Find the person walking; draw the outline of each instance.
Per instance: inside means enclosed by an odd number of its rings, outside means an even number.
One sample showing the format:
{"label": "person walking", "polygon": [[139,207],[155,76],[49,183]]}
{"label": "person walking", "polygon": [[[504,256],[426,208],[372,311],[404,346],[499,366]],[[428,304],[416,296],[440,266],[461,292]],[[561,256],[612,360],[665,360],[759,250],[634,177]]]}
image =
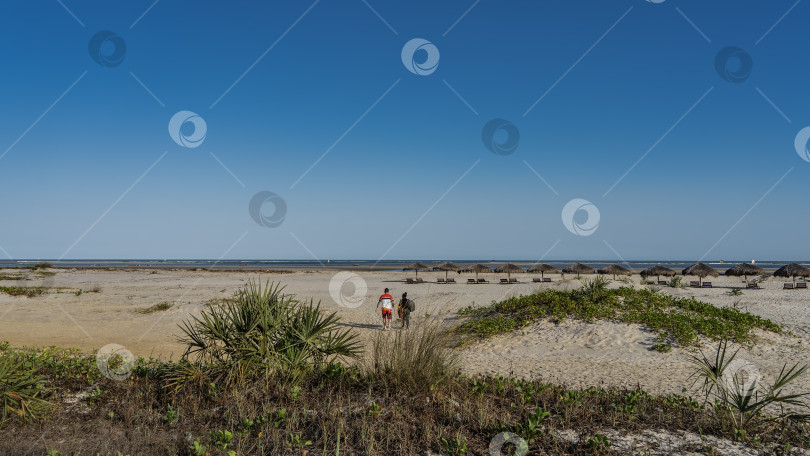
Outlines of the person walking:
{"label": "person walking", "polygon": [[410,320],[410,314],[414,309],[415,311],[413,301],[407,298],[407,291],[402,296],[401,300],[398,306],[398,313],[401,320],[401,329],[408,329]]}
{"label": "person walking", "polygon": [[382,308],[382,312],[383,330],[390,329],[391,320],[393,311],[394,301],[393,297],[389,293],[389,289],[385,287],[384,294],[379,297],[377,308]]}

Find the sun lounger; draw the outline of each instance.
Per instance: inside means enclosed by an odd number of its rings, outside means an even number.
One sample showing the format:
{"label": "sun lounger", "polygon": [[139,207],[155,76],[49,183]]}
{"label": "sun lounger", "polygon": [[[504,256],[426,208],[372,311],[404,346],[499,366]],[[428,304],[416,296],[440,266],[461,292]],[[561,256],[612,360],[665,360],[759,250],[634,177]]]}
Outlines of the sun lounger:
{"label": "sun lounger", "polygon": [[417,278],[416,281],[417,284],[420,284],[425,283],[423,279],[419,278]]}
{"label": "sun lounger", "polygon": [[552,279],[550,278],[543,278],[543,282],[552,282]]}
{"label": "sun lounger", "polygon": [[656,282],[659,284],[657,285],[661,285],[665,286],[669,283],[666,281],[660,280]]}
{"label": "sun lounger", "polygon": [[712,288],[712,282],[703,282],[702,285],[703,288]]}
{"label": "sun lounger", "polygon": [[501,278],[503,279],[500,279],[500,284],[509,284],[509,280],[505,278]]}
{"label": "sun lounger", "polygon": [[406,283],[409,284],[414,284],[416,283],[413,279],[409,278],[406,278]]}
{"label": "sun lounger", "polygon": [[488,281],[487,280],[483,278],[479,278],[478,281],[479,284],[485,284],[490,282]]}
{"label": "sun lounger", "polygon": [[795,289],[807,289],[807,283],[805,282],[799,282],[795,284]]}
{"label": "sun lounger", "polygon": [[690,281],[690,287],[695,288],[699,288],[700,286],[700,282],[698,281]]}
{"label": "sun lounger", "polygon": [[748,283],[746,287],[748,289],[761,289],[758,284],[759,283],[754,282],[752,283]]}
{"label": "sun lounger", "polygon": [[454,278],[448,278],[446,281],[447,284],[455,284],[456,282]]}
{"label": "sun lounger", "polygon": [[518,279],[516,278],[512,278],[514,279],[509,279],[509,283],[511,284],[515,283],[519,283]]}
{"label": "sun lounger", "polygon": [[467,283],[470,284],[477,284],[476,279],[472,278],[468,278],[470,279],[467,279]]}
{"label": "sun lounger", "polygon": [[444,281],[446,280],[442,278],[438,278],[437,281],[437,283],[442,284],[447,282]]}
{"label": "sun lounger", "polygon": [[532,281],[534,283],[540,283],[544,281],[540,278],[533,278]]}
{"label": "sun lounger", "polygon": [[794,289],[794,284],[792,283],[784,283],[783,289]]}

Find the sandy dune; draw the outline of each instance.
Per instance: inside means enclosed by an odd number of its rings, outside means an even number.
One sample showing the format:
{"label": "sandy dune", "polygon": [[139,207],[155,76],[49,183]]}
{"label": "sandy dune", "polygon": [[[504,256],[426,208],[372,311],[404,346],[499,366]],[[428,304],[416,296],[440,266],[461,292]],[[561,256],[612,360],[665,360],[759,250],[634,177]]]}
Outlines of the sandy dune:
{"label": "sandy dune", "polygon": [[[89,350],[113,343],[123,345],[137,355],[178,358],[184,349],[176,340],[180,332],[178,323],[198,312],[208,300],[227,297],[252,278],[282,282],[289,293],[321,302],[324,308],[338,312],[344,323],[353,327],[366,339],[379,329],[379,317],[375,310],[376,300],[386,286],[396,298],[405,291],[418,303],[417,315],[440,315],[450,324],[455,311],[467,305],[483,305],[511,296],[530,293],[543,287],[576,288],[581,284],[573,279],[548,285],[531,284],[529,275],[519,275],[524,283],[516,285],[421,284],[408,286],[400,281],[405,274],[392,272],[357,272],[369,290],[355,309],[350,299],[343,299],[348,306],[338,304],[330,294],[330,283],[336,271],[303,271],[280,274],[244,272],[169,271],[133,270],[121,271],[56,270],[53,277],[40,277],[38,273],[26,271],[27,279],[2,281],[0,286],[48,286],[56,289],[38,298],[14,297],[0,293],[0,340],[7,340],[16,345],[50,345],[75,346]],[[567,319],[559,324],[543,321],[518,333],[500,336],[465,347],[462,352],[465,371],[471,374],[488,373],[551,380],[574,386],[609,385],[634,386],[638,384],[650,392],[680,393],[690,372],[690,351],[677,348],[665,354],[649,350],[656,335],[639,326],[612,322],[586,323]],[[810,292],[801,290],[782,290],[782,280],[770,279],[762,284],[763,290],[744,291],[742,296],[728,296],[730,288],[742,286],[740,278],[713,279],[716,289],[663,289],[668,293],[694,297],[721,306],[734,305],[785,326],[793,335],[762,333],[760,342],[750,350],[744,348],[739,357],[755,366],[767,380],[776,374],[784,362],[810,363]],[[146,314],[136,312],[162,302],[173,303],[169,310]],[[797,388],[810,391],[810,378],[803,378]],[[444,274],[428,273],[419,276],[431,281]],[[344,284],[342,291],[347,296],[353,293],[352,286]],[[5,269],[0,274],[9,275],[20,271]],[[495,281],[501,276],[489,275],[490,280]]]}

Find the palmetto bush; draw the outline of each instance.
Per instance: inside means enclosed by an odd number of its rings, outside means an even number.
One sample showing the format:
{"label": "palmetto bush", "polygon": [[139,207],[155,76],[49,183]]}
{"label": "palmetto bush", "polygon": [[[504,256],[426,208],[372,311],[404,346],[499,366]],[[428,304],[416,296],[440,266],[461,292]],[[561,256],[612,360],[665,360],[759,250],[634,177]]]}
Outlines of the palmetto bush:
{"label": "palmetto bush", "polygon": [[297,379],[315,367],[325,365],[339,358],[358,358],[362,349],[355,335],[348,329],[340,329],[336,313],[327,314],[321,310],[319,304],[298,301],[291,295],[283,294],[281,285],[266,283],[264,287],[251,280],[244,288],[236,292],[233,298],[222,302],[209,303],[203,310],[200,316],[184,322],[180,327],[186,335],[179,340],[188,345],[182,359],[243,374],[260,372],[280,374],[289,381]]}
{"label": "palmetto bush", "polygon": [[40,396],[46,391],[42,385],[43,379],[35,375],[35,369],[9,356],[1,356],[0,361],[0,425],[11,415],[15,415],[27,421],[40,418],[53,406]]}

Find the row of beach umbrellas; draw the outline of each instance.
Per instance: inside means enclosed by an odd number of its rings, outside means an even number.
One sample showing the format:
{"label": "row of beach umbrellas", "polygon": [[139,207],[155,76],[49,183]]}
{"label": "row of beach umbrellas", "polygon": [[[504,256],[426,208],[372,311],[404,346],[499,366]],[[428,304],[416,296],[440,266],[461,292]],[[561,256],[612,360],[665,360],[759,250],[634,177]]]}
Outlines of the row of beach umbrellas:
{"label": "row of beach umbrellas", "polygon": [[[533,265],[526,270],[512,263],[508,263],[494,269],[484,264],[474,264],[464,267],[448,262],[433,267],[417,262],[404,267],[403,270],[414,270],[417,277],[420,270],[445,271],[446,278],[449,271],[462,272],[475,272],[477,281],[478,273],[487,272],[507,273],[510,279],[512,273],[528,272],[533,273],[540,273],[542,278],[544,273],[557,273],[561,271],[550,265],[541,263]],[[596,273],[613,275],[614,279],[618,275],[632,275],[632,271],[618,264],[613,264],[597,269],[591,267],[581,263],[575,263],[561,270],[565,274],[592,274]],[[765,273],[763,269],[751,263],[742,263],[725,271],[725,275],[730,276],[744,277],[747,284],[748,276],[761,275]],[[796,277],[810,277],[810,269],[796,263],[791,263],[776,270],[773,275],[779,277],[791,277],[795,283]],[[696,276],[702,279],[709,276],[718,277],[720,272],[701,262],[698,262],[682,270],[682,276]],[[656,265],[641,271],[640,275],[648,277],[656,276],[660,280],[660,276],[671,277],[677,274],[675,270],[660,265]]]}

